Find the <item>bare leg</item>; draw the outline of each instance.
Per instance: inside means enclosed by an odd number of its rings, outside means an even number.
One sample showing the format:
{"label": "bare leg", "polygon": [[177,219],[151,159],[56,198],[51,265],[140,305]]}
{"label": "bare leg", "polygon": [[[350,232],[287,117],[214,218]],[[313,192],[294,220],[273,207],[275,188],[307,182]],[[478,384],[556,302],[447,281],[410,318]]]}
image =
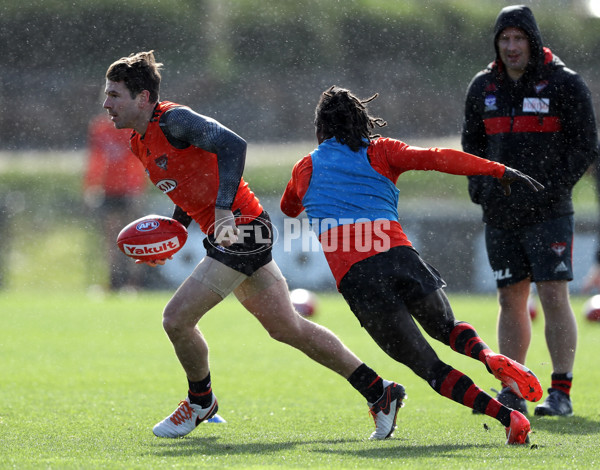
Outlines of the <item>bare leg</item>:
{"label": "bare leg", "polygon": [[530,289],[530,280],[526,279],[515,284],[498,289],[498,298],[500,306],[498,320],[498,334],[499,352],[504,355],[524,365],[531,339],[531,322],[527,306]]}
{"label": "bare leg", "polygon": [[577,323],[569,299],[568,283],[564,281],[548,281],[537,283],[538,294],[542,305],[545,317],[545,331],[546,341],[553,366],[553,373],[565,373],[573,371],[577,341]]}
{"label": "bare leg", "polygon": [[214,292],[207,286],[195,278],[188,278],[180,287],[165,308],[163,315],[163,326],[173,346],[177,356],[190,381],[199,381],[205,378],[209,373],[208,346],[202,334],[196,325],[203,315],[222,300],[221,296]]}
{"label": "bare leg", "polygon": [[252,313],[260,322],[272,338],[296,348],[320,364],[336,372],[347,379],[357,367],[363,362],[347,348],[331,331],[300,316],[292,306],[286,281],[281,275],[276,264],[272,262],[260,269],[238,287],[234,292],[246,309]]}
{"label": "bare leg", "polygon": [[209,257],[205,257],[198,265],[188,279],[181,285],[165,308],[163,315],[163,326],[172,343],[178,358],[190,381],[195,382],[203,379],[209,374],[208,346],[197,325],[202,316],[216,305],[244,280],[248,277]]}

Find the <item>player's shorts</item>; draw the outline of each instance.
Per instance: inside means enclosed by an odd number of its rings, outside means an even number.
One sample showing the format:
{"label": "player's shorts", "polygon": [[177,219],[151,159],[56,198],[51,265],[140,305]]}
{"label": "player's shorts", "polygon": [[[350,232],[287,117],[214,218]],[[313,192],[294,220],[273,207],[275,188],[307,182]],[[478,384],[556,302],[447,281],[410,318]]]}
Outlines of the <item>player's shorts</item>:
{"label": "player's shorts", "polygon": [[339,285],[339,290],[354,313],[361,318],[366,313],[388,312],[395,309],[396,304],[420,299],[445,286],[446,284],[437,270],[423,260],[414,248],[405,246],[396,246],[385,252],[377,254],[354,264],[342,279]]}
{"label": "player's shorts", "polygon": [[207,236],[203,242],[207,252],[207,256],[214,259],[235,270],[248,276],[250,276],[261,267],[269,263],[272,259],[273,230],[269,215],[265,210],[258,217],[247,224],[239,225],[240,234],[237,242],[228,247],[223,247],[215,243],[215,239],[213,235]]}
{"label": "player's shorts", "polygon": [[509,230],[497,228],[486,225],[485,230],[485,238],[488,257],[498,288],[509,286],[528,278],[533,282],[554,281],[571,281],[573,277],[572,254],[574,227],[574,219],[572,215],[568,215],[529,226]]}

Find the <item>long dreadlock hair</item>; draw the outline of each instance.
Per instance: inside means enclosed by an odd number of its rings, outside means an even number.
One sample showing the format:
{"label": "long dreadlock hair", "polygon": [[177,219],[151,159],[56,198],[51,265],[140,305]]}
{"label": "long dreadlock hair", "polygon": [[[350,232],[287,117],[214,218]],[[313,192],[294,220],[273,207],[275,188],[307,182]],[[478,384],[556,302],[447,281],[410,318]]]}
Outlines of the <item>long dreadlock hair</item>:
{"label": "long dreadlock hair", "polygon": [[370,140],[381,136],[370,132],[373,128],[386,126],[387,122],[381,118],[369,116],[365,105],[378,97],[377,93],[369,98],[361,100],[354,95],[348,90],[334,85],[322,93],[315,112],[315,125],[320,133],[327,139],[335,137],[337,141],[348,146],[355,152],[361,148],[369,146],[363,139]]}

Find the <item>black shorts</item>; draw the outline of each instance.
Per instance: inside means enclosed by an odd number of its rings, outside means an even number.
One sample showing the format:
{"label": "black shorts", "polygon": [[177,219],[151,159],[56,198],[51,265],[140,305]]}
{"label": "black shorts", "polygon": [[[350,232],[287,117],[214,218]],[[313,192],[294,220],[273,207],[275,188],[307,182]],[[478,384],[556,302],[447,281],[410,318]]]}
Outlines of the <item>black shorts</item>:
{"label": "black shorts", "polygon": [[446,285],[439,272],[420,257],[417,251],[410,247],[399,246],[373,256],[354,264],[342,279],[339,285],[339,290],[355,314],[360,318],[366,313],[388,312],[395,310],[398,303],[402,303],[423,298]]}
{"label": "black shorts", "polygon": [[240,234],[237,242],[228,247],[224,247],[216,244],[214,235],[209,235],[204,239],[203,244],[207,251],[207,256],[212,258],[241,273],[250,276],[261,267],[272,261],[273,228],[268,213],[264,210],[260,216],[247,224],[239,225]]}
{"label": "black shorts", "polygon": [[571,281],[573,277],[572,254],[574,227],[574,216],[569,215],[521,228],[506,230],[485,225],[485,238],[488,257],[498,288],[508,286],[529,278],[534,282],[549,281]]}

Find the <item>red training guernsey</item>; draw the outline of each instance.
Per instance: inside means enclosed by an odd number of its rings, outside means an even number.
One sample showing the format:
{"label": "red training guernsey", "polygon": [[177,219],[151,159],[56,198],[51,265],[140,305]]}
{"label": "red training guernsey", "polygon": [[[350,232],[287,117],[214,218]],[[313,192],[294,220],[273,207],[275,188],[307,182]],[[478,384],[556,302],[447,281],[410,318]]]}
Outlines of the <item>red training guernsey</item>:
{"label": "red training guernsey", "polygon": [[[456,175],[487,175],[499,178],[503,176],[505,169],[504,165],[453,149],[414,147],[398,140],[386,138],[378,138],[370,142],[367,151],[368,160],[374,170],[396,184],[399,175],[408,170],[433,170]],[[338,286],[342,278],[355,263],[396,246],[412,246],[398,221],[378,220],[371,222],[361,222],[336,226],[320,233],[319,237],[326,258]],[[308,155],[294,165],[291,178],[282,197],[280,206],[283,213],[292,217],[298,216],[304,209],[303,200],[310,186],[313,172],[312,157]],[[332,182],[332,198],[339,199],[337,207],[343,207],[345,195],[352,192],[355,187],[344,187],[336,181],[336,174],[331,174],[328,179]],[[356,219],[356,213],[349,207],[345,212],[337,214],[338,217]],[[369,240],[369,245],[365,245],[365,240]]]}
{"label": "red training guernsey", "polygon": [[[161,115],[168,110],[182,105],[166,101],[157,104],[155,111],[143,136],[134,131],[131,137],[131,149],[143,165],[152,183],[197,222],[204,233],[211,234],[214,230],[214,215],[219,183],[217,155],[195,146],[189,146],[183,149],[175,148],[170,144],[159,125]],[[242,177],[231,210],[235,213],[237,225],[247,223],[259,216],[264,211],[257,198]]]}

